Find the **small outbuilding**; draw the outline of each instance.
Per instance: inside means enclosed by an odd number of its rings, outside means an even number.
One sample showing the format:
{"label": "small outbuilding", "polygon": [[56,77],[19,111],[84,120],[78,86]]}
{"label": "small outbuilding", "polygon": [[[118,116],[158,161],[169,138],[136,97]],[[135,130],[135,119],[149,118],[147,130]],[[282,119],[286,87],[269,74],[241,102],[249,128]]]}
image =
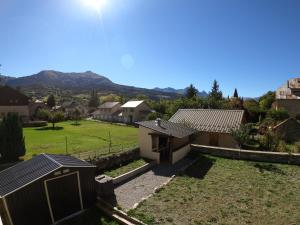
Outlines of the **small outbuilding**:
{"label": "small outbuilding", "polygon": [[2,219],[3,225],[46,225],[53,224],[65,218],[73,215],[92,206],[95,202],[96,198],[95,189],[95,166],[86,162],[70,156],[59,155],[41,154],[27,161],[22,162],[12,167],[0,172],[0,214]]}
{"label": "small outbuilding", "polygon": [[139,126],[139,143],[140,153],[142,157],[154,160],[158,163],[162,163],[164,162],[171,163],[175,163],[184,157],[190,150],[190,144],[192,137],[197,131],[184,125],[158,119],[149,121],[137,122]]}
{"label": "small outbuilding", "polygon": [[169,121],[186,125],[195,129],[199,131],[193,143],[196,144],[214,146],[233,148],[237,148],[237,143],[231,134],[232,130],[238,129],[246,122],[244,110],[235,110],[213,109],[179,109],[170,119]]}

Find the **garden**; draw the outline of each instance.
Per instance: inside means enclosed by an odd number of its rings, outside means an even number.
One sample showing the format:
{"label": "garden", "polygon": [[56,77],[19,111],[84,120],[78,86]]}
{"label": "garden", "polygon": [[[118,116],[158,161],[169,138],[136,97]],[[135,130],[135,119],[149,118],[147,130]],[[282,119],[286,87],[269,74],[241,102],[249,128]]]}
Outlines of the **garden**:
{"label": "garden", "polygon": [[300,166],[278,164],[262,163],[234,160],[227,159],[203,155],[194,155],[199,160],[184,172],[175,177],[169,184],[157,191],[154,195],[143,202],[135,209],[130,211],[129,214],[143,221],[147,224],[234,224],[300,224],[300,216],[299,212],[300,204],[299,200],[300,196]]}

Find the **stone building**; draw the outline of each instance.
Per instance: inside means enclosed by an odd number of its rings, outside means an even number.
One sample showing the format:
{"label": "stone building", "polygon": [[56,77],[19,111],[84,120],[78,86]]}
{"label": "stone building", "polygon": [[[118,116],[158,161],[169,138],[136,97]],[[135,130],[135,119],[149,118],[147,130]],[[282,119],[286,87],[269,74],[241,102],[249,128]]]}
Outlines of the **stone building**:
{"label": "stone building", "polygon": [[276,99],[274,103],[273,104],[273,108],[278,109],[282,108],[287,110],[290,116],[293,117],[300,116],[300,78],[295,78],[288,80],[286,84],[277,89],[276,94]]}

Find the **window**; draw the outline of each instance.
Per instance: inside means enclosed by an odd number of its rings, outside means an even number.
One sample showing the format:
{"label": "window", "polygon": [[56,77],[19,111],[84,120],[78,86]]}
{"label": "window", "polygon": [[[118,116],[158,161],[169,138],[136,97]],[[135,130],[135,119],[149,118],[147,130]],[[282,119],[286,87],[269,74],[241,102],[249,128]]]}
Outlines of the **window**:
{"label": "window", "polygon": [[134,109],[130,109],[130,112],[134,112]]}

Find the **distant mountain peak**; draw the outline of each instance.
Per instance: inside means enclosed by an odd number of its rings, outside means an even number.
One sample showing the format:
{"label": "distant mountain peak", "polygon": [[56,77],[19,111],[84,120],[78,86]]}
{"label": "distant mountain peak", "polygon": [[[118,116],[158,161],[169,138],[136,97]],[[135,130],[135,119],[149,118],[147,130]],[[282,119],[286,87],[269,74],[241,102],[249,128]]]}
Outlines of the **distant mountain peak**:
{"label": "distant mountain peak", "polygon": [[53,70],[43,70],[33,75],[15,78],[8,78],[0,75],[0,84],[5,84],[14,87],[18,86],[26,90],[30,93],[35,93],[35,92],[48,94],[47,90],[59,89],[65,91],[69,91],[79,93],[85,93],[90,92],[93,88],[102,94],[112,94],[110,93],[118,94],[126,96],[135,96],[139,94],[143,94],[152,98],[174,98],[179,96],[179,94],[174,92],[165,92],[157,90],[142,88],[135,87],[117,84],[113,82],[106,77],[89,70],[84,72],[61,72]]}
{"label": "distant mountain peak", "polygon": [[[187,89],[189,88],[187,87],[183,89],[176,89],[171,87],[163,88],[155,87],[153,90],[159,91],[167,93],[174,93],[178,94],[183,95],[185,94]],[[208,93],[204,91],[198,91],[198,96],[203,97],[207,97],[208,95]]]}

